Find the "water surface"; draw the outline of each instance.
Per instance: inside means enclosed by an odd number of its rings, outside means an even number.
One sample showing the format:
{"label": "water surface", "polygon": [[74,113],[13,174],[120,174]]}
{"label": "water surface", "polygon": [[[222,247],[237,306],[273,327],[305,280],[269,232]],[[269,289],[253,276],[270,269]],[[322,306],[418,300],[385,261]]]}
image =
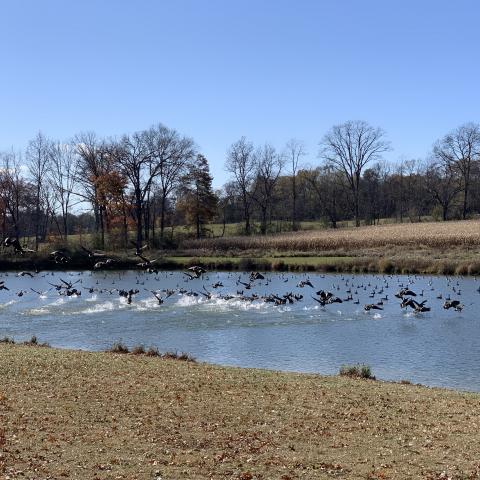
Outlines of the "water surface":
{"label": "water surface", "polygon": [[[161,351],[172,350],[185,351],[202,361],[227,365],[330,374],[336,374],[341,364],[368,363],[378,378],[392,380],[406,379],[428,385],[480,391],[480,283],[475,278],[365,275],[265,274],[265,279],[253,282],[249,290],[241,282],[249,284],[249,275],[245,273],[210,272],[199,279],[190,280],[180,272],[162,272],[157,275],[140,272],[65,272],[19,277],[14,273],[2,273],[0,278],[9,290],[0,290],[0,336],[9,335],[20,341],[35,335],[55,347],[106,350],[118,339],[130,346],[141,344],[157,346]],[[416,314],[410,309],[401,309],[394,295],[403,286],[414,290],[418,302],[426,300],[431,312]],[[273,292],[281,296],[289,292],[303,296],[302,300],[279,306],[260,300],[244,300],[241,296],[264,296]],[[320,289],[329,291],[345,301],[322,306],[311,298]],[[62,284],[61,278],[82,292],[81,296],[64,296],[53,286]],[[463,311],[445,310],[443,305],[445,297],[460,300],[464,306]],[[131,304],[117,290],[139,289]],[[364,311],[363,304],[382,303],[383,310]],[[310,280],[313,286],[299,286],[300,282]],[[160,305],[151,290],[165,300]],[[168,299],[164,289],[176,290]],[[211,299],[203,295],[207,291],[212,294]],[[223,284],[213,289],[215,283]]]}

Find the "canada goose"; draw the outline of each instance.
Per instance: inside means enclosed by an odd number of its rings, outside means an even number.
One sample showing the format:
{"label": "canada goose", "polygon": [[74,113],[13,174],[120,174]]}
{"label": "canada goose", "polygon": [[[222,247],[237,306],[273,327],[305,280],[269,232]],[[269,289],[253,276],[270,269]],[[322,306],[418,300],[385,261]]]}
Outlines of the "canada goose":
{"label": "canada goose", "polygon": [[149,246],[150,245],[146,244],[142,246],[136,242],[132,241],[129,242],[134,246],[135,246],[135,254],[136,256],[140,256],[140,253],[145,250],[149,248]]}
{"label": "canada goose", "polygon": [[150,291],[157,300],[159,305],[163,304],[164,303],[164,299],[160,296],[154,291]]}
{"label": "canada goose", "polygon": [[365,311],[376,310],[382,310],[384,309],[379,306],[374,304],[366,304],[364,305],[364,309]]}
{"label": "canada goose", "polygon": [[395,294],[395,297],[399,298],[403,298],[405,296],[417,296],[416,293],[411,290],[407,288],[402,288],[400,291]]}
{"label": "canada goose", "polygon": [[326,304],[326,302],[324,300],[320,299],[318,299],[312,296],[311,298],[313,299],[317,302],[322,306],[325,306]]}
{"label": "canada goose", "polygon": [[49,290],[42,292],[38,291],[32,288],[29,289],[32,290],[32,291],[40,296],[44,296],[48,291]]}
{"label": "canada goose", "polygon": [[316,292],[317,295],[321,297],[322,300],[326,301],[332,297],[333,297],[333,293],[327,291],[321,290],[320,290]]}
{"label": "canada goose", "polygon": [[34,275],[32,273],[24,271],[17,273],[17,277],[24,276],[30,276],[32,279]]}
{"label": "canada goose", "polygon": [[94,270],[102,269],[107,267],[115,262],[115,260],[109,258],[103,261],[100,261],[94,264],[93,269],[94,267]]}
{"label": "canada goose", "polygon": [[263,279],[266,278],[263,275],[258,272],[251,272],[250,277],[250,279],[251,281]]}
{"label": "canada goose", "polygon": [[11,237],[7,237],[4,239],[3,246],[6,247],[13,247],[14,251],[14,253],[19,253],[23,256],[25,252],[34,252],[34,250],[22,247],[18,239],[19,238]]}
{"label": "canada goose", "polygon": [[101,258],[105,257],[106,255],[103,253],[94,252],[86,248],[82,245],[80,245],[81,249],[87,253],[87,254],[90,259]]}
{"label": "canada goose", "polygon": [[242,284],[247,290],[252,288],[250,283],[246,283],[240,280],[240,277],[237,282],[238,283]]}
{"label": "canada goose", "polygon": [[457,311],[461,311],[463,309],[463,305],[461,304],[459,300],[448,300],[444,302],[443,308],[449,310],[447,309],[453,308]]}
{"label": "canada goose", "polygon": [[212,293],[208,291],[205,287],[204,285],[203,288],[205,291],[205,293],[200,291],[201,292],[197,292],[200,294],[204,296],[205,296],[206,299],[209,300],[212,298]]}
{"label": "canada goose", "polygon": [[200,266],[192,266],[188,268],[188,270],[196,274],[198,278],[202,274],[206,273],[206,269]]}
{"label": "canada goose", "polygon": [[182,272],[183,274],[187,276],[190,280],[199,278],[198,276],[189,272]]}
{"label": "canada goose", "polygon": [[70,262],[70,257],[66,255],[63,250],[57,250],[50,253],[50,256],[52,256],[55,263],[60,264],[65,264]]}
{"label": "canada goose", "polygon": [[414,300],[410,298],[407,298],[402,301],[401,305],[401,308],[411,307],[415,312],[420,313],[427,312],[431,310],[430,307],[425,307],[426,300],[425,300],[420,303],[419,303]]}
{"label": "canada goose", "polygon": [[305,286],[310,286],[311,288],[315,288],[309,279],[308,280],[304,280],[300,281],[297,285],[297,287],[302,288]]}

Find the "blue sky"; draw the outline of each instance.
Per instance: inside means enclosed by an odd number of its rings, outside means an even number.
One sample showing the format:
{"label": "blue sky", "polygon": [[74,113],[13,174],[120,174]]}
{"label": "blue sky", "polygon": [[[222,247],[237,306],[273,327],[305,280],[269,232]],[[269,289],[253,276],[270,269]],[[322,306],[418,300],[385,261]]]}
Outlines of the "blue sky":
{"label": "blue sky", "polygon": [[359,118],[384,129],[394,149],[386,159],[426,157],[434,141],[464,121],[480,121],[480,74],[478,25],[480,20],[480,3],[473,0],[400,0],[396,1],[358,0],[256,0],[149,0],[2,0],[0,6],[0,150],[23,149],[39,129],[52,138],[66,140],[78,132],[92,130],[103,136],[114,136],[146,128],[159,121],[194,138],[202,152],[208,157],[217,187],[228,178],[223,168],[227,147],[243,135],[257,144],[269,142],[281,149],[292,136],[303,140],[307,148],[306,162],[317,164],[318,142],[332,125]]}

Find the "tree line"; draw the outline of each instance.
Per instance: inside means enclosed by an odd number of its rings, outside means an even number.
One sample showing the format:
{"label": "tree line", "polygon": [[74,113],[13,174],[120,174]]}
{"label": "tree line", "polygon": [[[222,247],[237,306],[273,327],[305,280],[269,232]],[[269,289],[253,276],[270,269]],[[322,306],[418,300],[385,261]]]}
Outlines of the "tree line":
{"label": "tree line", "polygon": [[[34,237],[35,248],[50,235],[56,235],[65,241],[81,227],[85,233],[96,233],[100,247],[106,247],[106,234],[118,236],[125,247],[129,243],[130,233],[134,232],[136,244],[155,239],[161,243],[173,209],[184,212],[182,221],[197,222],[200,236],[203,226],[210,221],[215,213],[217,199],[212,189],[212,179],[206,159],[198,152],[193,140],[166,126],[159,124],[148,129],[114,139],[100,139],[93,133],[82,133],[67,142],[54,141],[39,133],[28,145],[23,154],[13,152],[1,154],[2,166],[0,173],[0,214],[3,236]],[[202,191],[200,201],[190,202],[184,201],[198,192]],[[87,213],[79,215],[79,209],[86,209]]]}
{"label": "tree line", "polygon": [[[99,247],[127,246],[133,237],[137,246],[146,241],[156,246],[173,246],[174,231],[185,234],[179,227],[189,226],[196,237],[225,234],[226,224],[240,224],[237,234],[247,234],[299,229],[302,221],[321,221],[334,229],[341,221],[352,220],[358,227],[361,223],[374,224],[386,218],[402,221],[419,221],[426,216],[438,219],[466,218],[480,211],[480,125],[473,123],[461,125],[434,143],[431,153],[426,159],[404,159],[394,164],[386,162],[382,156],[392,148],[384,131],[361,121],[348,121],[329,130],[320,141],[315,166],[304,163],[307,153],[303,141],[291,138],[281,150],[267,143],[257,146],[243,137],[232,144],[226,153],[225,168],[231,179],[220,189],[214,192],[208,160],[198,149],[194,140],[162,124],[114,139],[104,139],[91,132],[79,134],[67,141],[52,140],[40,132],[28,144],[24,152],[8,152],[0,154],[0,225],[3,237],[30,238],[35,248],[52,236],[67,242],[69,234],[92,233]],[[215,233],[208,225],[214,221],[224,227]]]}
{"label": "tree line", "polygon": [[420,221],[425,217],[444,220],[455,218],[464,219],[480,211],[480,125],[473,123],[463,124],[435,142],[429,156],[424,159],[403,159],[394,164],[386,162],[382,155],[392,149],[384,131],[363,121],[350,121],[333,127],[325,134],[319,144],[318,165],[306,166],[302,162],[306,154],[304,143],[292,138],[280,152],[268,144],[257,148],[244,137],[232,144],[227,154],[226,169],[233,179],[223,188],[220,203],[223,207],[225,222],[243,222],[243,231],[248,235],[252,230],[252,217],[258,220],[260,233],[266,233],[269,225],[275,228],[275,221],[284,228],[287,221],[291,230],[298,230],[300,221],[321,220],[335,229],[340,221],[352,220],[357,227],[362,223],[375,224],[382,219],[392,219],[396,221]]}

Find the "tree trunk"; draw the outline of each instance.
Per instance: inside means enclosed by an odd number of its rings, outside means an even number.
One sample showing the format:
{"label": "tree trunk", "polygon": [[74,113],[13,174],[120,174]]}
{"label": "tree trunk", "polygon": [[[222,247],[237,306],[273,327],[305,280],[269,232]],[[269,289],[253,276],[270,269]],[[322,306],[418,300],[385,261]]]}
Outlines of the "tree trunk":
{"label": "tree trunk", "polygon": [[101,248],[104,249],[105,247],[105,227],[104,222],[103,207],[100,206],[98,216],[99,214],[99,219],[101,238]]}
{"label": "tree trunk", "polygon": [[262,216],[261,227],[261,233],[262,235],[266,235],[267,225],[267,207],[261,207]]}
{"label": "tree trunk", "polygon": [[125,205],[125,201],[122,201],[123,224],[124,230],[124,247],[126,250],[128,243],[128,231],[127,214]]}
{"label": "tree trunk", "polygon": [[160,239],[163,240],[164,238],[165,218],[166,200],[166,196],[162,194],[161,203],[160,222]]}
{"label": "tree trunk", "polygon": [[223,238],[225,234],[226,226],[226,213],[224,208],[223,210],[223,225],[221,237]]}
{"label": "tree trunk", "polygon": [[245,231],[246,235],[250,235],[251,231],[250,218],[249,216],[246,216],[245,221]]}
{"label": "tree trunk", "polygon": [[354,211],[355,219],[355,226],[358,227],[360,226],[359,207],[359,194],[358,190],[355,194],[355,201],[354,199],[355,205],[354,204],[355,213]]}
{"label": "tree trunk", "polygon": [[156,245],[155,238],[155,233],[156,215],[156,203],[154,198],[153,205],[153,209],[151,225],[151,230],[152,234],[151,236],[152,244]]}
{"label": "tree trunk", "polygon": [[64,232],[65,242],[68,242],[68,217],[67,208],[65,208],[65,211],[63,215],[63,222]]}
{"label": "tree trunk", "polygon": [[247,201],[244,194],[243,205],[244,203],[244,211],[245,227],[245,231],[246,235],[250,235],[251,231],[250,218],[250,214]]}
{"label": "tree trunk", "polygon": [[136,190],[135,195],[135,213],[137,226],[136,237],[137,248],[140,248],[143,239],[142,222],[143,209],[142,206],[141,192]]}
{"label": "tree trunk", "polygon": [[292,228],[293,232],[298,230],[297,226],[296,217],[296,201],[297,197],[296,192],[296,175],[293,175],[292,180]]}
{"label": "tree trunk", "polygon": [[462,216],[463,220],[465,220],[467,215],[467,207],[468,189],[468,183],[466,179],[465,181],[464,195],[463,204],[463,209]]}

